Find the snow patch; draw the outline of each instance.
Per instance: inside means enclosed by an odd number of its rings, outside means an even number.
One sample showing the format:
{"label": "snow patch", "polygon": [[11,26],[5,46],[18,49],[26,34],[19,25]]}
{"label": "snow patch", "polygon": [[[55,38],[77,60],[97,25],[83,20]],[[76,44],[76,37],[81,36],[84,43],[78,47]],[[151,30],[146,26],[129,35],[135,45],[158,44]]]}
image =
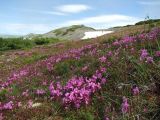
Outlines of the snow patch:
{"label": "snow patch", "polygon": [[95,38],[106,34],[113,33],[113,31],[93,31],[89,32],[85,32],[85,36],[82,38],[80,39],[84,39]]}

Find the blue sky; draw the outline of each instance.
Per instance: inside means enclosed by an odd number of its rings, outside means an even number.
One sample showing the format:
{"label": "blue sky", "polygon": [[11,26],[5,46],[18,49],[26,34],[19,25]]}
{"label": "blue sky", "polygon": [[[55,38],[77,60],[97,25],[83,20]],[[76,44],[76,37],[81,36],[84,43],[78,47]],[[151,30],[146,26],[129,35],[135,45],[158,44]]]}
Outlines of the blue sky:
{"label": "blue sky", "polygon": [[0,34],[13,34],[22,35],[30,33],[44,33],[54,29],[60,27],[76,24],[82,24],[93,27],[98,29],[124,25],[130,24],[134,24],[136,22],[140,20],[144,20],[144,19],[148,14],[152,18],[160,18],[160,0],[0,0]]}

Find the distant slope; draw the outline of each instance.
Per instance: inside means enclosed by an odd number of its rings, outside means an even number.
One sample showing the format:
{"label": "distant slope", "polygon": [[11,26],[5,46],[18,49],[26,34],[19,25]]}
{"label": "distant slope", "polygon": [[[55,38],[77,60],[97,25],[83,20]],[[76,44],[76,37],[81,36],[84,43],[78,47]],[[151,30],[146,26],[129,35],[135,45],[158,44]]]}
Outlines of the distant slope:
{"label": "distant slope", "polygon": [[39,37],[52,38],[56,38],[64,40],[78,40],[82,38],[84,36],[85,32],[91,31],[95,31],[95,29],[93,29],[93,28],[82,25],[71,25],[73,26],[58,28],[60,29],[53,30],[47,33],[43,34],[32,34],[32,33],[27,35],[27,36],[24,37],[30,38]]}
{"label": "distant slope", "polygon": [[87,27],[83,25],[72,25],[72,26],[60,28],[49,32],[43,35],[43,37],[55,37],[61,39],[65,39],[69,40],[68,39],[72,40],[76,40],[81,39],[84,35],[85,32],[90,31],[94,31],[96,30],[90,27]]}

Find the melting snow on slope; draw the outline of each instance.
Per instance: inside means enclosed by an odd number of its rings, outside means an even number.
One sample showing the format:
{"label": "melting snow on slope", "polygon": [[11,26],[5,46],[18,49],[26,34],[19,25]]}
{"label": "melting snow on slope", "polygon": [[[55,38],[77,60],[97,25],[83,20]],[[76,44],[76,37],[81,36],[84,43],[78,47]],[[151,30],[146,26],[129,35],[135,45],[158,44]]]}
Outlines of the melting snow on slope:
{"label": "melting snow on slope", "polygon": [[94,38],[107,34],[114,32],[112,31],[93,31],[89,32],[85,32],[85,36],[82,38],[80,39],[85,39]]}

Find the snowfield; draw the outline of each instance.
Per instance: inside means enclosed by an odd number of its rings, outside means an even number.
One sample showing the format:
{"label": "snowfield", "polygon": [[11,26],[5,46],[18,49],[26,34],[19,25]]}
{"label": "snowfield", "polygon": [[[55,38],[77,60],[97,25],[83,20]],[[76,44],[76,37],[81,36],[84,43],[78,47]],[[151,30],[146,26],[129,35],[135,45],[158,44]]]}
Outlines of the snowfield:
{"label": "snowfield", "polygon": [[85,36],[82,38],[80,39],[84,39],[95,38],[106,34],[113,33],[113,31],[93,31],[89,32],[85,32]]}

